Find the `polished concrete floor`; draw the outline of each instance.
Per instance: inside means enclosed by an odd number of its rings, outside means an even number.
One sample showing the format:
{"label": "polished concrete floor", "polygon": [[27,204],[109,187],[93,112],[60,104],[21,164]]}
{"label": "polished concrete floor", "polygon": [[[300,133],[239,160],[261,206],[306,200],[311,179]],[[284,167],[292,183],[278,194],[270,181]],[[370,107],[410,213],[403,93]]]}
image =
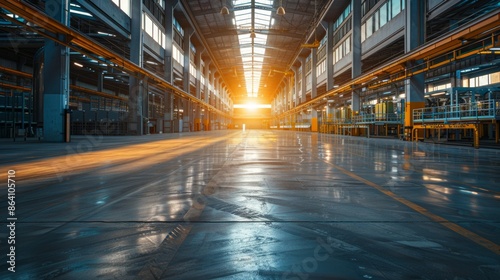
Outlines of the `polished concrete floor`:
{"label": "polished concrete floor", "polygon": [[[80,136],[65,144],[1,141],[0,146],[1,197],[0,236],[2,269],[0,279],[454,279],[500,279],[500,150],[443,146],[431,144],[300,132],[261,130],[229,130],[208,132],[121,137]],[[15,170],[15,214],[8,217],[7,170]],[[15,216],[15,273],[8,271],[9,238],[13,234],[7,227]]]}

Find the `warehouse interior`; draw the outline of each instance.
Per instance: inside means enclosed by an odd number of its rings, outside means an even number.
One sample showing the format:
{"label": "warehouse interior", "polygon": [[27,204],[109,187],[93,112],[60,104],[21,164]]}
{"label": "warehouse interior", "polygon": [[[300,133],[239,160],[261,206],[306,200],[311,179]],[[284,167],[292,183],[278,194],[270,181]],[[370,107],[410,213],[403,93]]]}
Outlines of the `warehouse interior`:
{"label": "warehouse interior", "polygon": [[[3,205],[16,198],[19,206],[17,226],[19,278],[195,279],[499,279],[500,225],[498,218],[500,146],[500,3],[495,0],[260,0],[0,0],[0,171],[19,181],[15,194],[0,198]],[[10,233],[0,232],[2,242]],[[46,262],[39,260],[48,250]]]}
{"label": "warehouse interior", "polygon": [[[404,1],[155,1],[74,1],[50,6],[44,1],[16,1],[2,4],[1,34],[3,38],[1,57],[0,136],[4,138],[33,137],[53,141],[65,141],[71,135],[99,134],[106,135],[135,135],[217,130],[238,127],[247,122],[246,127],[305,131],[369,137],[394,137],[405,140],[428,140],[436,143],[465,142],[478,147],[481,139],[498,147],[498,102],[500,75],[498,58],[499,36],[496,20],[498,5],[497,1],[425,1],[408,5]],[[44,101],[50,91],[54,100]],[[54,15],[46,14],[51,8]],[[70,12],[59,13],[62,8]]]}

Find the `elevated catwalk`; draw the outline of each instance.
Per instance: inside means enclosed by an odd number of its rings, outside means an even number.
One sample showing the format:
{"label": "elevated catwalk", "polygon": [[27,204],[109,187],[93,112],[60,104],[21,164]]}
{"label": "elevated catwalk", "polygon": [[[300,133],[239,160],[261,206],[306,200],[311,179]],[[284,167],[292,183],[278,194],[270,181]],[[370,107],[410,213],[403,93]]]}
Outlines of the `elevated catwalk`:
{"label": "elevated catwalk", "polygon": [[139,137],[109,137],[89,136],[75,137],[67,144],[2,141],[0,147],[2,181],[7,182],[8,170],[15,170],[15,249],[16,273],[9,272],[6,267],[8,231],[7,184],[2,183],[1,209],[2,279],[209,279],[218,278],[241,279],[500,279],[500,150],[435,145],[424,143],[286,131],[256,130],[228,130],[208,132],[154,135]]}

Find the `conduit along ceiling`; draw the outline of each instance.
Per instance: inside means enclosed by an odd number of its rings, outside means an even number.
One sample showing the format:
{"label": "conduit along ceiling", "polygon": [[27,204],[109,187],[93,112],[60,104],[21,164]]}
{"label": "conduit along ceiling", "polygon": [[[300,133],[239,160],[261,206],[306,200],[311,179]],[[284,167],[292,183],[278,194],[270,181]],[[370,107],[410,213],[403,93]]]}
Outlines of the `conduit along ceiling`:
{"label": "conduit along ceiling", "polygon": [[326,33],[318,23],[321,11],[329,1],[323,0],[227,0],[218,1],[198,0],[183,0],[182,3],[193,17],[200,36],[210,51],[216,67],[232,94],[231,97],[235,104],[250,102],[263,103],[270,103],[284,77],[288,74],[292,65],[302,50],[302,44],[311,43],[315,40],[315,34],[320,38]]}

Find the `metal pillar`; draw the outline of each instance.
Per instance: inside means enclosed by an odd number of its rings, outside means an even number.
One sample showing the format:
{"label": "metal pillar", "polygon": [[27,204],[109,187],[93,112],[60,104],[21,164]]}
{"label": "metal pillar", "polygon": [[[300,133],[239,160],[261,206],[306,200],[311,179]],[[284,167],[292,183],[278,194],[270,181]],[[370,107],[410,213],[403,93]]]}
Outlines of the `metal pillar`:
{"label": "metal pillar", "polygon": [[[426,1],[416,1],[406,0],[406,7],[405,11],[406,13],[405,36],[405,52],[409,52],[424,43],[425,39],[426,20],[425,11],[425,5]],[[405,80],[405,93],[406,97],[405,108],[405,132],[411,131],[413,124],[413,110],[416,109],[425,107],[424,90],[425,73],[421,74],[415,75],[410,77]],[[406,68],[410,68],[414,66],[410,61]],[[411,138],[407,134],[406,139]],[[413,136],[411,137],[416,139],[419,137]]]}
{"label": "metal pillar", "polygon": [[201,97],[201,85],[202,87],[201,80],[201,72],[202,70],[201,57],[203,50],[197,49],[197,51],[195,57],[195,62],[197,71],[196,72],[196,96],[199,100]]}
{"label": "metal pillar", "polygon": [[333,89],[334,87],[334,82],[333,75],[334,77],[333,56],[333,46],[334,48],[333,35],[334,33],[333,22],[326,22],[324,25],[327,33],[326,52],[326,66],[327,64],[326,73],[326,90],[329,91]]}
{"label": "metal pillar", "polygon": [[317,64],[317,48],[313,48],[312,50],[311,57],[311,96],[312,99],[316,97],[317,95],[317,70],[316,72]]}
{"label": "metal pillar", "polygon": [[184,79],[183,84],[183,88],[185,92],[189,94],[191,93],[190,86],[190,43],[190,39],[192,35],[194,32],[193,28],[189,27],[184,29],[184,49],[183,47],[184,57],[183,78]]}
{"label": "metal pillar", "polygon": [[[130,134],[143,135],[144,131],[144,115],[147,116],[147,110],[145,115],[143,113],[143,106],[144,108],[143,99],[144,83],[141,79],[131,76],[129,79],[129,93],[128,106],[129,110],[128,121],[128,131]],[[130,51],[130,60],[140,66],[143,64],[143,55],[142,26],[142,0],[131,0],[132,5],[131,10],[132,11]]]}
{"label": "metal pillar", "polygon": [[304,57],[300,57],[299,59],[301,66],[301,78],[300,76],[301,84],[301,92],[302,90],[301,99],[301,103],[307,102],[306,101],[306,79],[306,60]]}
{"label": "metal pillar", "polygon": [[352,45],[352,62],[351,75],[353,79],[354,79],[361,75],[361,0],[353,0],[352,3],[353,4],[352,11],[352,23],[353,25],[352,30],[352,34],[351,38],[352,42],[351,47]]}
{"label": "metal pillar", "polygon": [[[70,59],[69,52],[69,48],[61,45],[49,39],[45,39],[44,54],[43,79],[44,83],[43,98],[43,136],[45,141],[54,142],[61,142],[69,140],[68,136],[69,132],[66,128],[66,113],[69,106],[69,65]],[[53,0],[45,2],[45,10],[48,15],[67,26],[70,24],[69,4],[69,0]],[[66,41],[63,35],[58,35],[58,39],[62,41]]]}
{"label": "metal pillar", "polygon": [[311,132],[317,132],[318,130],[318,117],[317,110],[313,108],[311,110]]}

